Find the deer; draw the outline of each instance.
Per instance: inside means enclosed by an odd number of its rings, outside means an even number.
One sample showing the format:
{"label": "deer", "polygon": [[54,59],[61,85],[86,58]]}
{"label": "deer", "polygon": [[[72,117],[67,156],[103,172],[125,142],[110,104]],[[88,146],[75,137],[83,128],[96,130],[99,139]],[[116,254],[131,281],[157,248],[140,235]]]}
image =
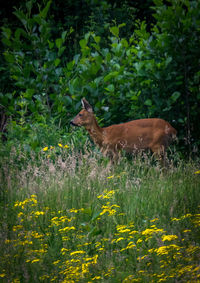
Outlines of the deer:
{"label": "deer", "polygon": [[70,123],[71,125],[80,127],[81,126],[85,127],[90,136],[93,141],[100,149],[103,155],[110,157],[111,161],[114,162],[118,160],[121,152],[123,150],[127,153],[132,153],[143,150],[150,149],[153,154],[156,158],[160,160],[162,165],[165,166],[166,164],[166,150],[170,144],[173,139],[176,139],[177,131],[166,121],[160,118],[150,118],[134,120],[127,122],[119,124],[115,124],[107,127],[100,127],[95,117],[92,106],[89,103],[84,97],[81,101],[82,105],[82,109],[74,118]]}

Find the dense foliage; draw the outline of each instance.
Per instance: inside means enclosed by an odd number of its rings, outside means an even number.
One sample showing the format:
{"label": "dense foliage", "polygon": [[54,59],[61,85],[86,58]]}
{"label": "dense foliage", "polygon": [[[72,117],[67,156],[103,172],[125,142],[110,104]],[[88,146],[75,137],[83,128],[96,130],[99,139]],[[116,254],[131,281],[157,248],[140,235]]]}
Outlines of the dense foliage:
{"label": "dense foliage", "polygon": [[[10,140],[16,137],[29,145],[34,149],[48,141],[48,128],[59,129],[61,134],[70,120],[80,108],[80,99],[85,95],[94,108],[103,125],[147,117],[160,117],[166,119],[178,130],[179,144],[181,149],[187,149],[190,153],[198,151],[200,130],[198,123],[198,119],[200,112],[199,72],[200,52],[198,45],[200,38],[200,1],[168,1],[166,5],[162,0],[155,0],[152,10],[154,15],[147,17],[147,22],[138,19],[138,10],[125,1],[121,7],[115,3],[104,1],[100,4],[95,1],[86,1],[83,5],[84,9],[76,15],[79,28],[73,23],[70,28],[70,17],[68,1],[57,25],[55,24],[58,17],[58,7],[49,0],[44,7],[39,5],[39,11],[34,1],[30,1],[15,10],[14,14],[17,20],[13,25],[5,24],[2,28],[2,42],[4,46],[4,58],[1,69],[3,76],[1,77],[2,85],[0,94],[1,126],[2,131],[8,130],[7,139]],[[92,3],[88,11],[89,19],[86,23],[85,8]],[[61,20],[65,21],[66,31],[61,28]],[[145,12],[149,15],[151,0]],[[84,27],[80,24],[82,15],[84,20]],[[148,23],[152,19],[152,26]]]}
{"label": "dense foliage", "polygon": [[[200,107],[200,51],[198,47],[200,40],[200,2],[185,0],[150,0],[146,1],[116,0],[61,0],[53,1],[43,0],[17,1],[11,0],[9,10],[5,5],[0,12],[1,37],[0,78],[0,242],[2,249],[0,257],[0,277],[3,282],[137,282],[196,282],[200,278],[199,255],[199,235],[200,219],[199,189],[200,181],[199,159],[185,161],[182,157],[198,155],[200,129],[199,125]],[[93,149],[83,128],[72,131],[68,123],[81,108],[81,99],[84,95],[93,106],[99,122],[102,126],[147,117],[160,117],[169,121],[178,131],[179,144],[169,150],[169,168],[162,168],[146,153],[128,159],[122,155],[118,164],[110,164],[108,158],[102,156],[98,149]]]}

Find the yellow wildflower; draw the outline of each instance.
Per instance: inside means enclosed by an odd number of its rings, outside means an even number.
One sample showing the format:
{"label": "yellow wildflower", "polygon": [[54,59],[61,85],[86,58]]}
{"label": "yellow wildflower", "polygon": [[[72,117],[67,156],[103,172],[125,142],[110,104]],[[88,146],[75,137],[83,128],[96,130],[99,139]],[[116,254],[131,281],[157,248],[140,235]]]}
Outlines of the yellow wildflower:
{"label": "yellow wildflower", "polygon": [[182,216],[181,219],[186,219],[184,218],[192,217],[192,214],[191,213],[187,213],[187,214]]}
{"label": "yellow wildflower", "polygon": [[150,222],[154,222],[160,220],[157,218],[150,220]]}
{"label": "yellow wildflower", "polygon": [[191,232],[191,230],[189,229],[187,229],[182,232],[184,233]]}
{"label": "yellow wildflower", "polygon": [[43,150],[43,151],[47,151],[48,149],[48,147],[44,147]]}
{"label": "yellow wildflower", "polygon": [[62,148],[63,148],[63,145],[60,143],[58,143],[58,146]]}
{"label": "yellow wildflower", "polygon": [[132,231],[129,229],[123,229],[125,230],[122,229],[118,231],[120,232],[118,233],[126,233]]}
{"label": "yellow wildflower", "polygon": [[171,221],[180,221],[182,219],[178,218],[171,218]]}
{"label": "yellow wildflower", "polygon": [[62,255],[65,255],[66,252],[71,251],[69,249],[63,248],[61,250]]}
{"label": "yellow wildflower", "polygon": [[125,250],[131,249],[132,248],[137,246],[132,242],[129,242],[127,246],[124,248],[123,248],[120,250],[121,252]]}
{"label": "yellow wildflower", "polygon": [[173,245],[166,246],[162,246],[157,249],[155,249],[155,252],[159,255],[167,255],[170,251],[174,250],[178,250],[176,251],[180,250],[180,247],[176,245],[172,244]]}
{"label": "yellow wildflower", "polygon": [[112,197],[115,193],[115,191],[113,190],[109,191],[105,190],[102,195],[97,196],[97,198],[108,199]]}
{"label": "yellow wildflower", "polygon": [[31,198],[37,198],[37,197],[34,193],[33,195],[32,193]]}
{"label": "yellow wildflower", "polygon": [[30,262],[32,263],[39,262],[41,260],[39,259],[35,259]]}
{"label": "yellow wildflower", "polygon": [[33,231],[32,230],[31,235],[32,237],[38,239],[40,239],[44,237],[43,235],[38,233],[39,232]]}
{"label": "yellow wildflower", "polygon": [[46,214],[42,211],[38,211],[34,212],[35,217],[36,216],[42,215]]}
{"label": "yellow wildflower", "polygon": [[69,146],[68,145],[64,145],[64,148],[69,148]]}
{"label": "yellow wildflower", "polygon": [[99,214],[101,215],[105,214],[107,211],[109,216],[115,215],[117,211],[113,208],[115,207],[118,208],[120,208],[119,206],[114,204],[115,205],[110,205],[110,202],[107,202],[106,205],[103,205],[102,208],[103,209],[101,213]]}
{"label": "yellow wildflower", "polygon": [[129,249],[135,247],[136,246],[132,241],[128,243],[127,248]]}
{"label": "yellow wildflower", "polygon": [[71,256],[79,254],[83,254],[87,252],[80,250],[77,251],[71,252],[70,254]]}
{"label": "yellow wildflower", "polygon": [[200,174],[200,170],[199,170],[194,173],[195,174]]}
{"label": "yellow wildflower", "polygon": [[61,229],[59,229],[59,232],[66,232],[71,230],[75,230],[75,227],[73,226],[70,227],[66,226],[65,228]]}
{"label": "yellow wildflower", "polygon": [[16,231],[23,228],[23,226],[21,225],[15,225],[17,226],[13,226],[13,231]]}
{"label": "yellow wildflower", "polygon": [[165,231],[163,229],[159,229],[154,225],[152,225],[151,228],[147,228],[146,230],[142,231],[142,233],[141,234],[145,236],[149,236],[148,237],[155,233],[159,233],[159,232],[163,233]]}
{"label": "yellow wildflower", "polygon": [[96,264],[97,264],[98,255],[94,255],[93,257],[89,257],[83,258],[84,260],[88,262],[89,261],[91,262],[89,263]]}
{"label": "yellow wildflower", "polygon": [[5,273],[1,273],[0,276],[2,278],[6,276],[6,274]]}
{"label": "yellow wildflower", "polygon": [[107,179],[111,179],[114,178],[114,175],[107,177]]}
{"label": "yellow wildflower", "polygon": [[124,239],[123,237],[119,237],[121,238],[116,239],[116,243]]}
{"label": "yellow wildflower", "polygon": [[78,213],[78,209],[75,209],[73,208],[69,210],[71,213]]}
{"label": "yellow wildflower", "polygon": [[102,247],[97,250],[99,251],[103,251],[104,249],[104,247]]}
{"label": "yellow wildflower", "polygon": [[22,217],[24,213],[23,212],[19,212],[17,216],[18,218]]}
{"label": "yellow wildflower", "polygon": [[116,228],[119,233],[121,229],[122,230],[123,230],[127,228],[127,225],[117,225]]}
{"label": "yellow wildflower", "polygon": [[178,239],[178,236],[174,235],[163,235],[162,237],[162,241],[170,241]]}
{"label": "yellow wildflower", "polygon": [[130,232],[129,231],[129,235],[137,234],[139,232],[135,230],[134,230]]}

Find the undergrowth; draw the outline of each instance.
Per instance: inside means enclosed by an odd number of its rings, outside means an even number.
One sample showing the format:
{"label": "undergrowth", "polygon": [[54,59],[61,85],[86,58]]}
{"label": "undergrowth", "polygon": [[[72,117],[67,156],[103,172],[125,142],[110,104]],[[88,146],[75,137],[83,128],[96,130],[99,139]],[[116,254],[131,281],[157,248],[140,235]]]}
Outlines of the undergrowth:
{"label": "undergrowth", "polygon": [[96,151],[91,152],[87,146],[83,152],[77,151],[73,144],[60,144],[53,146],[46,146],[38,153],[30,152],[25,154],[21,148],[13,147],[8,154],[1,154],[1,196],[0,213],[1,217],[0,238],[1,244],[0,267],[0,277],[2,282],[175,282],[195,282],[200,279],[199,257],[200,253],[199,238],[200,216],[199,212],[200,204],[199,198],[200,176],[194,173],[199,169],[199,162],[185,162],[177,157],[170,164],[168,169],[164,170],[148,157],[134,157],[129,160],[123,156],[118,165],[112,165]]}

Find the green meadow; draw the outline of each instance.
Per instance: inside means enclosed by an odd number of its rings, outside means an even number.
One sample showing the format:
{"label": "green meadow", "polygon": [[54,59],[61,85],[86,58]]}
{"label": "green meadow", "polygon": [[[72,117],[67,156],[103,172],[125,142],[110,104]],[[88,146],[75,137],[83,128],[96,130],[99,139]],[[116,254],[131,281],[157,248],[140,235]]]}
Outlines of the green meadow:
{"label": "green meadow", "polygon": [[82,152],[77,152],[72,144],[60,144],[54,147],[46,146],[38,153],[30,152],[27,156],[21,148],[13,147],[8,154],[1,153],[1,166],[0,243],[1,247],[0,260],[0,282],[137,282],[198,282],[200,275],[199,257],[200,253],[200,186],[199,163],[195,161],[184,161],[178,157],[176,153],[171,154],[168,170],[163,170],[150,156],[139,156],[131,158],[122,157],[119,164],[111,165],[108,160],[103,158],[98,151],[86,149]]}

